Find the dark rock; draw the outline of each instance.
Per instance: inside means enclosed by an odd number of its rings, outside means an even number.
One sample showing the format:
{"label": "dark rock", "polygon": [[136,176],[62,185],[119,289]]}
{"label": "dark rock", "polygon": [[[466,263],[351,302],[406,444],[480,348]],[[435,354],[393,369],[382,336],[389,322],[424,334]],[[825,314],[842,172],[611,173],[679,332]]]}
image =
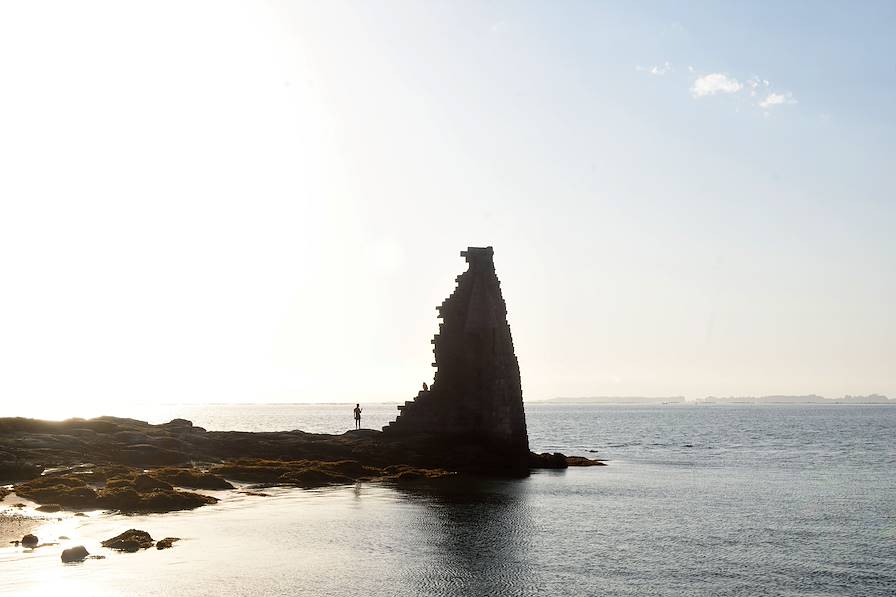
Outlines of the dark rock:
{"label": "dark rock", "polygon": [[147,474],[140,474],[133,480],[134,488],[139,492],[150,492],[156,490],[172,490],[173,486],[169,483]]}
{"label": "dark rock", "polygon": [[534,453],[530,453],[529,467],[534,468],[559,469],[568,468],[567,457],[561,453],[556,452],[554,453],[544,453],[538,454]]}
{"label": "dark rock", "polygon": [[251,460],[244,459],[229,464],[213,467],[213,471],[224,476],[238,480],[254,482],[294,485],[305,488],[319,487],[332,484],[353,483],[359,480],[402,481],[425,478],[429,479],[447,476],[452,473],[444,469],[416,468],[405,465],[392,465],[382,468],[364,465],[355,460],[325,461],[314,461],[308,460],[288,461]]}
{"label": "dark rock", "polygon": [[313,468],[307,468],[285,473],[277,480],[281,483],[291,484],[303,487],[317,487],[332,484],[346,483],[354,481],[350,477],[329,471]]}
{"label": "dark rock", "polygon": [[117,464],[107,464],[105,465],[95,466],[91,465],[78,470],[72,471],[72,475],[83,480],[88,483],[96,483],[105,482],[110,479],[121,478],[133,478],[140,472],[133,468],[125,465]]}
{"label": "dark rock", "polygon": [[38,477],[42,472],[44,468],[39,465],[28,462],[15,461],[0,462],[0,483],[9,483],[32,479]]}
{"label": "dark rock", "polygon": [[96,498],[96,492],[81,479],[73,477],[61,477],[45,476],[18,485],[13,489],[17,495],[41,504],[53,504],[69,508],[89,508],[95,506]]}
{"label": "dark rock", "polygon": [[401,482],[415,481],[423,478],[418,471],[408,470],[407,471],[403,471],[397,474],[395,478],[396,481]]}
{"label": "dark rock", "polygon": [[170,548],[173,546],[173,543],[180,540],[180,538],[172,537],[167,537],[157,542],[156,546],[158,550]]}
{"label": "dark rock", "polygon": [[596,459],[592,459],[576,456],[566,456],[558,452],[552,453],[543,453],[541,454],[531,453],[530,458],[530,468],[560,469],[564,469],[571,466],[577,467],[600,466],[604,466],[606,462]]}
{"label": "dark rock", "polygon": [[145,531],[134,529],[130,529],[112,538],[102,541],[101,546],[121,551],[130,552],[135,552],[141,549],[147,549],[153,546],[154,541],[150,535]]}
{"label": "dark rock", "polygon": [[36,510],[43,512],[51,513],[61,511],[63,508],[58,504],[47,504],[39,506]]}
{"label": "dark rock", "polygon": [[38,537],[34,535],[29,533],[29,534],[24,535],[20,542],[22,546],[30,548],[36,547],[38,545],[39,541]]}
{"label": "dark rock", "polygon": [[224,478],[250,482],[276,482],[283,475],[292,471],[288,462],[274,461],[264,461],[240,460],[233,463],[212,467],[209,471]]}
{"label": "dark rock", "polygon": [[233,485],[218,475],[213,474],[194,469],[171,468],[153,469],[152,474],[155,478],[163,480],[175,486],[197,489],[207,489],[211,490],[222,489],[233,489]]}
{"label": "dark rock", "polygon": [[574,467],[605,466],[606,463],[600,460],[596,459],[591,459],[583,457],[575,456],[566,456],[567,466]]}
{"label": "dark rock", "polygon": [[63,563],[79,562],[84,560],[90,554],[82,544],[77,546],[63,550],[61,554],[61,559]]}
{"label": "dark rock", "polygon": [[185,463],[191,461],[187,455],[180,452],[158,447],[150,444],[134,444],[124,447],[119,453],[118,458],[122,461],[129,464],[154,465],[168,465]]}
{"label": "dark rock", "polygon": [[119,442],[123,444],[141,444],[151,442],[152,438],[148,434],[127,430],[125,431],[119,431],[112,434],[116,442]]}
{"label": "dark rock", "polygon": [[217,503],[217,498],[190,492],[174,490],[156,490],[149,493],[140,493],[131,487],[116,487],[99,490],[97,497],[97,503],[102,508],[119,510],[124,513],[154,512],[159,513],[193,509],[205,505]]}

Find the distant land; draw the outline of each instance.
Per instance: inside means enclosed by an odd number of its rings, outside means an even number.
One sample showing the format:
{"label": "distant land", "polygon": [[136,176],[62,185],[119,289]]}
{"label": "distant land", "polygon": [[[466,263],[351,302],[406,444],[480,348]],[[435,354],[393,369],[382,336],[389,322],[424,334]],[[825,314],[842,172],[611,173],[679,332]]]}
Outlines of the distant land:
{"label": "distant land", "polygon": [[542,401],[544,402],[570,404],[683,404],[686,402],[685,397],[681,396],[665,397],[648,397],[626,396],[601,396],[597,397],[558,397]]}
{"label": "distant land", "polygon": [[827,398],[813,394],[800,396],[784,395],[774,395],[755,397],[709,397],[697,399],[697,404],[710,404],[714,403],[725,404],[896,404],[896,400],[890,399],[886,396],[875,394],[860,396],[847,395],[841,398]]}
{"label": "distant land", "polygon": [[[896,399],[891,399],[884,395],[874,394],[859,396],[846,395],[840,398],[828,398],[812,394],[810,395],[780,395],[733,397],[718,397],[712,396],[696,399],[695,404],[850,404],[896,404]],[[594,397],[558,397],[534,402],[560,404],[641,404],[645,405],[660,404],[687,404],[686,398],[682,396],[659,397],[619,396],[596,396]]]}

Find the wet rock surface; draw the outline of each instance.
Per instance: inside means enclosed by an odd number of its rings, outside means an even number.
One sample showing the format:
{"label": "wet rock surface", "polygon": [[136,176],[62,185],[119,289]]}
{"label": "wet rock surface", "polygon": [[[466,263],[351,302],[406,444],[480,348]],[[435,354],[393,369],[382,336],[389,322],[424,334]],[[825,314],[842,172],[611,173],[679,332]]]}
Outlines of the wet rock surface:
{"label": "wet rock surface", "polygon": [[[255,433],[198,431],[187,422],[157,425],[131,419],[104,417],[91,420],[74,419],[57,423],[26,419],[0,419],[0,451],[15,456],[19,473],[30,470],[33,477],[13,485],[16,494],[44,506],[46,511],[104,509],[132,513],[186,510],[217,502],[217,498],[191,490],[209,491],[233,489],[232,481],[309,487],[369,480],[401,482],[445,476],[450,473],[479,474],[507,474],[505,454],[489,449],[474,437],[453,436],[451,442],[426,434],[387,434],[371,430],[350,431],[340,435],[313,434],[296,431]],[[141,437],[167,439],[178,433],[189,450],[191,461],[206,465],[181,467],[128,464],[120,451],[119,439],[132,437],[118,433],[123,430],[139,430]],[[528,468],[565,468],[569,466],[593,466],[603,464],[598,460],[554,454],[528,454]],[[77,429],[91,428],[93,441],[84,446],[66,444]],[[29,466],[20,465],[28,459],[33,459]],[[33,441],[19,442],[26,437]]]}
{"label": "wet rock surface", "polygon": [[39,542],[39,538],[35,535],[30,533],[23,536],[20,542],[23,547],[32,548],[37,546]]}
{"label": "wet rock surface", "polygon": [[148,549],[154,545],[154,541],[148,532],[136,529],[130,529],[120,534],[101,542],[101,546],[120,551],[129,552],[135,552],[141,549]]}
{"label": "wet rock surface", "polygon": [[167,537],[162,539],[157,542],[156,547],[159,550],[167,549],[173,547],[174,543],[180,540],[180,538],[172,537]]}
{"label": "wet rock surface", "polygon": [[63,550],[61,554],[61,561],[64,563],[79,562],[84,560],[90,555],[86,548],[82,545],[80,545]]}
{"label": "wet rock surface", "polygon": [[243,459],[213,468],[212,471],[224,477],[245,482],[282,485],[293,485],[307,488],[362,481],[400,482],[415,479],[432,479],[446,477],[452,474],[449,470],[430,468],[417,468],[404,465],[392,465],[384,467],[365,465],[356,460],[326,461],[299,460],[295,461],[263,460]]}
{"label": "wet rock surface", "polygon": [[192,492],[176,490],[171,485],[152,476],[131,470],[123,471],[116,467],[115,471],[119,476],[102,480],[93,471],[82,475],[75,473],[61,474],[51,474],[16,485],[14,489],[16,494],[43,505],[50,507],[52,512],[63,508],[86,510],[96,509],[117,510],[124,513],[163,512],[192,509],[200,506],[218,502],[217,498]]}

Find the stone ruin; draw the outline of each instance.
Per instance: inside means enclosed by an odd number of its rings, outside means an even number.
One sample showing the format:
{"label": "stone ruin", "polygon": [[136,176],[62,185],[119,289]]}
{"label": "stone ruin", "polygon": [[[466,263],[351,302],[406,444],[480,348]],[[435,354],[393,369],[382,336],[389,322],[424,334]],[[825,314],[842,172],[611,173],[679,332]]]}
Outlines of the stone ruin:
{"label": "stone ruin", "polygon": [[510,469],[528,467],[529,449],[518,360],[515,355],[505,304],[494,265],[492,247],[470,247],[461,253],[469,265],[467,271],[456,278],[457,288],[437,309],[442,322],[433,340],[436,372],[432,386],[426,391],[420,391],[415,399],[399,406],[399,417],[382,429],[387,436],[425,435],[450,443],[451,448],[462,449],[467,445],[480,453],[484,447]]}

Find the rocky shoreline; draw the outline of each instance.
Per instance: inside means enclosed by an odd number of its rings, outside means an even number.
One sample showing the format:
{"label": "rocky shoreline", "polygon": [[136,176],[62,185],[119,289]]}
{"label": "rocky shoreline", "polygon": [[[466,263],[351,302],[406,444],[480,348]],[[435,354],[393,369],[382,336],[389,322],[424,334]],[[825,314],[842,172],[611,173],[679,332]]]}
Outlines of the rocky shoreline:
{"label": "rocky shoreline", "polygon": [[[301,431],[267,432],[207,431],[181,418],[157,425],[133,419],[102,417],[91,419],[71,419],[60,422],[21,418],[0,418],[0,486],[10,485],[17,496],[36,502],[48,511],[105,509],[125,513],[166,512],[191,509],[217,502],[217,498],[194,490],[234,489],[230,481],[268,485],[285,485],[306,488],[361,481],[403,483],[462,475],[519,475],[502,467],[500,451],[492,451],[474,438],[419,435],[396,438],[375,430],[356,430],[337,435],[305,433]],[[530,454],[531,468],[558,468],[601,465],[599,460],[553,454]]]}

